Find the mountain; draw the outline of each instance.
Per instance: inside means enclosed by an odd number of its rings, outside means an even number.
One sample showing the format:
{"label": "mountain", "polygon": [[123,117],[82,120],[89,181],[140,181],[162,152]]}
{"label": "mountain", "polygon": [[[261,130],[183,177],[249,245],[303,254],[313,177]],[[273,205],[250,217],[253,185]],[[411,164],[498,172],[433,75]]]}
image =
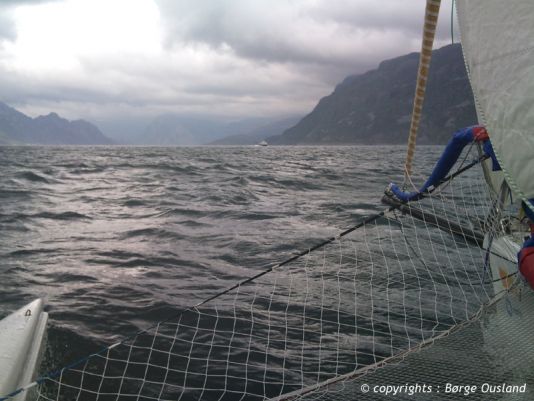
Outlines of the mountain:
{"label": "mountain", "polygon": [[83,120],[70,121],[62,118],[56,113],[51,113],[45,116],[40,116],[33,119],[20,112],[4,103],[0,102],[0,144],[34,144],[57,145],[80,144],[85,145],[112,144],[111,140],[102,134],[102,133],[95,125]]}
{"label": "mountain", "polygon": [[132,113],[127,116],[107,116],[94,121],[94,122],[105,134],[109,138],[115,143],[124,145],[133,144],[141,135],[151,120],[152,119],[143,115]]}
{"label": "mountain", "polygon": [[198,144],[211,139],[210,134],[217,130],[217,125],[213,121],[197,118],[169,115],[163,115],[156,118],[148,124],[143,133],[136,139],[136,143],[144,145],[157,145],[161,146],[170,145],[181,145],[185,146]]}
{"label": "mountain", "polygon": [[[358,75],[349,76],[337,86],[332,94],[321,99],[311,113],[282,134],[266,139],[270,144],[378,144],[383,143],[406,144],[410,123],[419,57],[419,53],[412,53],[382,62],[377,69]],[[421,124],[419,129],[418,142],[427,144],[444,143],[456,129],[477,123],[473,97],[466,72],[460,45],[455,44],[444,47],[433,52]]]}
{"label": "mountain", "polygon": [[[150,122],[142,134],[133,141],[137,144],[148,145],[171,145],[182,146],[201,145],[211,143],[225,137],[232,135],[241,135],[249,133],[271,122],[271,120],[266,118],[249,118],[240,120],[230,121],[209,116],[201,116],[195,117],[180,115],[160,115]],[[282,132],[283,130],[272,132]]]}
{"label": "mountain", "polygon": [[293,116],[284,119],[275,121],[254,129],[248,132],[239,134],[230,135],[212,142],[208,145],[254,145],[271,136],[280,134],[297,123],[302,118],[300,117]]}

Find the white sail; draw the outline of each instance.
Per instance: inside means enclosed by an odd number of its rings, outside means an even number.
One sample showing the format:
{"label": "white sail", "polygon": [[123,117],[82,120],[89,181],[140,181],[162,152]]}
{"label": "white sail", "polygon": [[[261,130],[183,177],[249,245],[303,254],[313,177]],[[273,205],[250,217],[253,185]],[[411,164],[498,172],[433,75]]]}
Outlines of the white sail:
{"label": "white sail", "polygon": [[523,199],[534,198],[534,2],[530,0],[515,0],[511,1],[493,0],[457,0],[458,15],[464,55],[468,69],[481,123],[487,127],[492,144],[509,186]]}

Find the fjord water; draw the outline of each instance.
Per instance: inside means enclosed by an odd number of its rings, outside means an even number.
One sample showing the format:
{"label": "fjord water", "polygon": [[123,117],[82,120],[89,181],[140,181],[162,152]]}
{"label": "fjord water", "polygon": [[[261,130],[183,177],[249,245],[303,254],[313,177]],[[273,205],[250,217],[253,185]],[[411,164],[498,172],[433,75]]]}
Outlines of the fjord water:
{"label": "fjord water", "polygon": [[[65,363],[165,318],[258,271],[349,227],[365,216],[382,209],[380,198],[384,187],[391,181],[401,182],[405,148],[392,146],[374,147],[209,147],[186,148],[116,147],[0,147],[0,231],[1,273],[0,318],[37,297],[44,297],[50,314],[49,357],[51,366]],[[439,154],[440,147],[425,147],[417,161],[428,171]]]}

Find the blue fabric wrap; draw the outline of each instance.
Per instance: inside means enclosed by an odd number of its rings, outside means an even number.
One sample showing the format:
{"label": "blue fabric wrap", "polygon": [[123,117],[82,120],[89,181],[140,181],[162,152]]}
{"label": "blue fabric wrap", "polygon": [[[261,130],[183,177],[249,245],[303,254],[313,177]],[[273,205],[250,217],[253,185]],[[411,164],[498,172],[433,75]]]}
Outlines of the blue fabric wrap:
{"label": "blue fabric wrap", "polygon": [[404,192],[395,184],[390,184],[389,189],[397,198],[404,202],[414,201],[420,199],[423,195],[431,186],[435,186],[440,183],[443,178],[445,178],[458,159],[464,147],[474,140],[473,130],[474,126],[456,131],[453,135],[435,166],[430,176],[418,192]]}
{"label": "blue fabric wrap", "polygon": [[522,248],[524,249],[525,248],[534,247],[534,234],[532,234],[524,243]]}
{"label": "blue fabric wrap", "polygon": [[492,161],[492,171],[498,171],[502,170],[498,162],[490,141],[491,140],[488,140],[484,142],[483,146],[483,150],[485,154],[491,157]]}
{"label": "blue fabric wrap", "polygon": [[[534,223],[534,213],[531,208],[527,205],[523,205],[523,209],[525,212],[525,213],[530,220],[530,221]],[[530,204],[530,206],[534,205],[534,198],[529,200]]]}

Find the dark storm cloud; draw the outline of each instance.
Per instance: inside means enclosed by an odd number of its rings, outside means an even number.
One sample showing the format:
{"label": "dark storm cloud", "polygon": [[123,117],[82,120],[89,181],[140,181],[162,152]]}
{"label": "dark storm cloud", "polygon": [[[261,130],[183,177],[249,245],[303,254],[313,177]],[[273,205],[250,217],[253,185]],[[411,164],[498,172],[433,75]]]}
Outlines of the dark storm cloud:
{"label": "dark storm cloud", "polygon": [[[327,65],[352,64],[356,58],[361,66],[367,66],[380,60],[393,46],[400,52],[413,48],[413,41],[420,41],[424,1],[383,0],[379,2],[356,0],[321,0],[313,2],[306,0],[280,1],[260,0],[198,0],[193,3],[183,0],[157,0],[167,28],[167,42],[169,46],[187,43],[205,43],[217,49],[228,45],[238,56],[271,62],[314,63]],[[440,29],[441,38],[448,36],[448,29]],[[450,7],[450,2],[444,1],[443,8]]]}
{"label": "dark storm cloud", "polygon": [[[108,35],[124,32],[123,24],[136,3],[151,4],[160,14],[155,23],[161,31],[152,51],[141,51],[137,42],[128,43],[137,53],[125,56],[119,52],[102,53],[100,47],[94,45],[87,51],[76,43],[74,53],[55,50],[59,60],[65,59],[72,68],[68,70],[46,52],[43,59],[38,59],[46,68],[34,63],[32,56],[25,62],[16,52],[15,6],[52,2],[61,5],[63,0],[0,0],[0,84],[2,99],[33,114],[55,110],[69,117],[99,118],[136,113],[151,115],[170,112],[213,113],[237,117],[248,115],[270,115],[308,112],[319,98],[330,93],[336,84],[348,75],[364,72],[377,66],[382,60],[419,50],[425,1],[383,0],[379,2],[371,0],[155,0],[157,7],[148,0],[126,1],[115,17],[117,27]],[[442,17],[437,47],[449,40],[449,21]],[[443,16],[449,15],[450,1],[443,1]],[[144,28],[143,19],[134,25],[137,30]],[[104,1],[94,1],[102,7],[110,8]],[[65,19],[72,24],[71,16]],[[92,18],[100,18],[96,12]],[[91,36],[91,31],[83,39]]]}

